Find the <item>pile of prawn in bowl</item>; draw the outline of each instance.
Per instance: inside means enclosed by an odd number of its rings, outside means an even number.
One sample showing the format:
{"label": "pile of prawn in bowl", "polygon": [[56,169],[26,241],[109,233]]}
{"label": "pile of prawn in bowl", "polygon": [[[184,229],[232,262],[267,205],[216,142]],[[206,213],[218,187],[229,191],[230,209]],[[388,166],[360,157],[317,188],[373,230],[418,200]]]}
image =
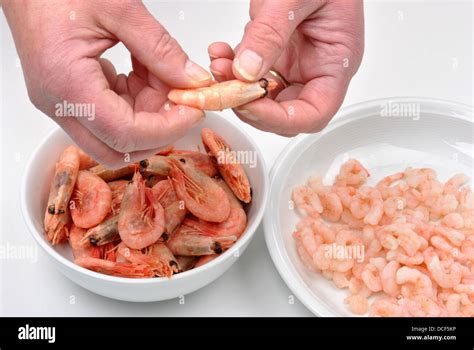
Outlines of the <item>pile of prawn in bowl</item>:
{"label": "pile of prawn in bowl", "polygon": [[[190,293],[210,283],[224,273],[241,255],[249,243],[262,217],[266,202],[267,188],[266,170],[262,155],[253,141],[235,125],[214,113],[207,113],[205,121],[188,132],[186,136],[155,156],[126,166],[119,170],[111,171],[100,165],[88,164],[88,157],[75,147],[71,139],[60,129],[53,131],[40,145],[29,161],[21,192],[22,212],[29,231],[63,274],[79,285],[95,293],[119,300],[144,302],[169,299]],[[78,150],[81,169],[75,179],[61,174],[70,174],[70,166],[74,167],[74,155]],[[74,181],[74,190],[68,194],[67,181]],[[64,198],[69,196],[68,207],[64,207]],[[242,153],[249,156],[239,158]]]}
{"label": "pile of prawn in bowl", "polygon": [[[446,101],[417,98],[395,98],[370,101],[342,109],[325,130],[316,135],[306,135],[295,138],[279,157],[270,173],[270,197],[264,221],[266,241],[276,267],[291,290],[311,311],[320,316],[355,316],[359,315],[397,317],[474,316],[474,194],[471,189],[473,173],[473,115],[471,107]],[[406,113],[412,106],[417,113]],[[406,108],[400,115],[400,108]]]}

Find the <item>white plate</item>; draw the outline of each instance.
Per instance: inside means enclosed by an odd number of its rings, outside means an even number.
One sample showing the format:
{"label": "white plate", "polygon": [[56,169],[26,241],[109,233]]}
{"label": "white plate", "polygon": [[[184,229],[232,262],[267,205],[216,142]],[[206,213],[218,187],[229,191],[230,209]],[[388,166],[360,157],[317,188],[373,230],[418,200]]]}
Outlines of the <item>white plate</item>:
{"label": "white plate", "polygon": [[404,169],[409,166],[416,167],[430,167],[436,170],[440,179],[445,180],[453,174],[462,172],[473,177],[474,131],[472,107],[444,101],[418,98],[392,98],[361,103],[341,110],[328,127],[318,134],[300,136],[294,139],[279,157],[270,174],[270,196],[264,219],[266,242],[273,260],[282,277],[294,294],[315,314],[321,316],[354,316],[343,303],[348,290],[340,290],[323,277],[305,268],[297,255],[292,235],[297,222],[300,218],[295,211],[290,209],[291,191],[295,186],[305,183],[308,177],[316,173],[325,175],[325,183],[331,184],[342,163],[349,158],[357,158],[369,171],[372,177],[368,184],[373,184],[384,176]]}

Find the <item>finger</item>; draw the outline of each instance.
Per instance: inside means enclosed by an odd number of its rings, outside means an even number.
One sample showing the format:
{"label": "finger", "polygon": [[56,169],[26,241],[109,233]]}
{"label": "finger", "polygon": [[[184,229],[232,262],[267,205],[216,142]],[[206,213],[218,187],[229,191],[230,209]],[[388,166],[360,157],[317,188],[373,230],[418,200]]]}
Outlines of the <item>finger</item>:
{"label": "finger", "polygon": [[267,98],[261,99],[240,107],[236,111],[239,116],[258,124],[262,130],[273,132],[280,134],[295,135],[302,132],[311,133],[319,131],[324,128],[337,111],[342,103],[346,92],[348,83],[343,77],[339,78],[331,77],[321,77],[314,80],[305,85],[299,94],[297,99],[282,101],[280,103]]}
{"label": "finger", "polygon": [[208,53],[211,61],[218,58],[226,58],[232,60],[234,59],[234,52],[231,46],[228,44],[224,42],[215,42],[211,44],[210,44],[208,48]]}
{"label": "finger", "polygon": [[319,3],[311,0],[273,0],[264,2],[258,4],[259,10],[254,16],[252,20],[247,26],[243,37],[236,52],[233,64],[233,71],[235,76],[239,79],[247,81],[255,81],[263,77],[264,74],[268,72],[280,56],[287,45],[290,38],[297,26],[310,14],[314,12]]}
{"label": "finger", "polygon": [[[78,118],[80,123],[111,148],[122,153],[159,148],[176,140],[183,136],[187,130],[204,118],[203,111],[189,107],[181,106],[175,106],[162,113],[152,113],[144,111],[135,111],[131,105],[114,91],[108,89],[108,84],[98,61],[90,60],[85,60],[69,67],[68,82],[73,80],[74,84],[70,84],[71,88],[64,91],[60,99],[70,101],[74,103],[87,103],[94,107],[94,118]],[[86,78],[84,75],[84,71],[89,72]]]}
{"label": "finger", "polygon": [[100,64],[105,77],[107,80],[112,91],[115,87],[116,82],[117,78],[117,73],[115,68],[112,63],[108,60],[104,58],[99,58],[99,62]]}
{"label": "finger", "polygon": [[159,113],[161,107],[166,103],[167,99],[167,93],[164,93],[160,90],[156,90],[150,87],[145,87],[140,93],[140,94],[136,96],[135,103],[135,111],[139,112],[142,111],[153,113]]}
{"label": "finger", "polygon": [[118,4],[114,10],[116,16],[103,16],[99,18],[103,26],[120,40],[121,40],[136,59],[140,62],[152,73],[171,86],[186,88],[206,86],[212,82],[212,77],[207,71],[189,59],[187,55],[178,43],[155,18],[151,15],[143,4],[138,2],[132,4],[125,2]]}
{"label": "finger", "polygon": [[136,162],[146,158],[156,153],[158,150],[153,150],[133,152],[126,154],[118,152],[112,149],[98,139],[86,128],[76,120],[71,118],[52,118],[73,140],[80,148],[100,164],[112,169],[123,167],[132,162]]}
{"label": "finger", "polygon": [[82,124],[86,126],[93,134],[104,142],[110,147],[120,152],[130,152],[157,148],[169,143],[171,143],[185,135],[185,132],[204,117],[204,113],[200,110],[183,106],[175,106],[168,111],[161,113],[152,113],[144,111],[134,111],[132,107],[123,99],[114,92],[109,90],[98,92],[90,98],[96,106],[96,118],[92,121],[81,119]]}
{"label": "finger", "polygon": [[210,65],[210,69],[216,81],[220,82],[230,80],[235,78],[232,71],[232,60],[225,58],[219,58],[214,60],[213,60]]}

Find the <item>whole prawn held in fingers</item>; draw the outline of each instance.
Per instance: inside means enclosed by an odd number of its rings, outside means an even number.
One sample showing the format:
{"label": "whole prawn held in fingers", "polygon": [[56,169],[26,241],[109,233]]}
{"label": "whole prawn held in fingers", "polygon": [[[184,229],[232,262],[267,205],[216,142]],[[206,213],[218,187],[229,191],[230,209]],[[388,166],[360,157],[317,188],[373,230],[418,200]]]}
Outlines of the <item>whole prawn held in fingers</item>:
{"label": "whole prawn held in fingers", "polygon": [[277,83],[272,80],[262,79],[256,82],[245,82],[238,80],[231,80],[214,84],[208,87],[193,89],[174,89],[169,92],[168,98],[176,104],[188,106],[203,110],[220,110],[237,107],[263,97],[267,95],[269,90],[276,88]]}

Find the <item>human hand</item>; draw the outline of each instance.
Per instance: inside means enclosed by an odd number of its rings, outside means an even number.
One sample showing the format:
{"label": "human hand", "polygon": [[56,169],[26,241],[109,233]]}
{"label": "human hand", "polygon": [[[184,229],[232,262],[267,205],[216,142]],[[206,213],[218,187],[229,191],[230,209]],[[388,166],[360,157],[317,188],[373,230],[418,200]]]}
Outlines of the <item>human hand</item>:
{"label": "human hand", "polygon": [[[121,167],[124,161],[134,161],[142,159],[184,135],[187,130],[205,117],[203,112],[193,108],[168,104],[167,94],[171,86],[186,88],[208,86],[212,80],[210,74],[191,61],[179,45],[139,1],[83,1],[57,0],[43,1],[35,0],[25,1],[12,0],[1,3],[12,31],[23,69],[29,96],[34,105],[49,116],[65,130],[80,147],[98,161],[110,167]],[[100,57],[103,52],[121,41],[131,53],[133,70],[129,75],[117,74],[112,63]],[[58,105],[65,102],[78,105],[85,104],[93,106],[94,116],[80,117],[57,116]]]}
{"label": "human hand", "polygon": [[322,130],[337,111],[342,103],[351,79],[356,72],[362,59],[364,42],[363,31],[363,5],[361,0],[335,1],[295,0],[252,0],[250,6],[250,15],[251,21],[247,23],[242,40],[234,51],[227,43],[219,42],[211,44],[208,49],[211,60],[211,70],[216,80],[223,81],[236,78],[247,81],[255,81],[265,76],[268,71],[273,68],[280,72],[290,85],[276,96],[274,100],[266,98],[249,103],[234,110],[240,119],[262,130],[276,133],[285,136],[293,136],[302,132],[312,133]]}

